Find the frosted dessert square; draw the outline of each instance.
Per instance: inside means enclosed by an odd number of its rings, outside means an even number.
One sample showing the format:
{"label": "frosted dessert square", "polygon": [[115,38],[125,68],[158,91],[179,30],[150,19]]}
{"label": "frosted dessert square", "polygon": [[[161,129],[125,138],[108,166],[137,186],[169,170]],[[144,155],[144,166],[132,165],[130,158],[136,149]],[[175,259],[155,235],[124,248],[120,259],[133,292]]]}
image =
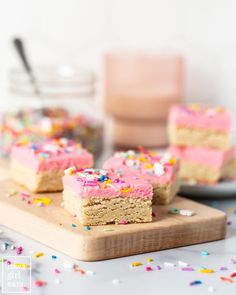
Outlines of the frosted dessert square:
{"label": "frosted dessert square", "polygon": [[63,138],[59,139],[53,139],[37,144],[33,143],[17,144],[12,148],[10,165],[12,178],[18,183],[24,186],[33,192],[48,192],[61,191],[63,188],[62,181],[62,177],[64,174],[64,170],[73,165],[78,168],[93,167],[93,156],[86,150],[82,148],[80,144],[74,142],[74,141]]}
{"label": "frosted dessert square", "polygon": [[231,147],[227,150],[214,149],[205,147],[180,147],[172,146],[170,148],[170,152],[180,158],[180,178],[188,181],[212,184],[217,182],[221,179],[228,178],[235,178],[236,168],[235,148]]}
{"label": "frosted dessert square", "polygon": [[71,167],[65,171],[65,174],[63,178],[63,184],[64,188],[63,193],[63,207],[76,217],[82,225],[100,225],[112,223],[118,224],[150,222],[152,221],[152,204],[153,190],[151,185],[143,179],[135,176],[122,176],[107,170],[101,169],[78,169]]}
{"label": "frosted dessert square", "polygon": [[153,189],[154,193],[153,198],[153,204],[167,204],[171,202],[175,196],[178,191],[179,187],[179,181],[178,176],[179,164],[177,159],[169,153],[161,154],[154,152],[143,151],[137,152],[131,150],[126,152],[118,152],[116,153],[104,163],[103,168],[106,169],[110,169],[116,173],[119,173],[123,175],[136,175],[146,180],[153,185]]}
{"label": "frosted dessert square", "polygon": [[177,105],[172,107],[169,115],[169,120],[168,129],[170,144],[178,146],[202,146],[212,148],[216,148],[220,149],[225,150],[229,149],[231,145],[231,139],[232,119],[231,115],[229,111],[222,107],[208,107],[198,104],[188,104],[184,105]]}

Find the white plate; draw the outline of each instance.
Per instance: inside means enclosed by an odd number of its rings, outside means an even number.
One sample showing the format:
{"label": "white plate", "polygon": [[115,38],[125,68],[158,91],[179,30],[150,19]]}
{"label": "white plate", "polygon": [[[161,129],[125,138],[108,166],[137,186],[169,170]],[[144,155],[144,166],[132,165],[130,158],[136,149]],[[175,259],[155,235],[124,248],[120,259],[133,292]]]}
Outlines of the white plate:
{"label": "white plate", "polygon": [[224,181],[220,182],[217,184],[213,185],[193,184],[185,183],[181,183],[180,190],[180,194],[184,195],[185,196],[197,198],[205,198],[209,197],[214,198],[235,197],[236,197],[236,180],[232,181]]}

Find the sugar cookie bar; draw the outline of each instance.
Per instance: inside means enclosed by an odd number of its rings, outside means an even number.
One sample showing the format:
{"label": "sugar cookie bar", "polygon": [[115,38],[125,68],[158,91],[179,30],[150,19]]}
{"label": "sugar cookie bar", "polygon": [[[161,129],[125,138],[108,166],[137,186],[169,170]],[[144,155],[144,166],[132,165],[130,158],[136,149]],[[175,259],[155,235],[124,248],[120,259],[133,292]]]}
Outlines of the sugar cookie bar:
{"label": "sugar cookie bar", "polygon": [[230,112],[223,108],[222,107],[208,108],[205,106],[198,104],[188,104],[184,105],[177,105],[173,107],[170,112],[169,119],[168,130],[169,136],[169,140],[172,145],[181,146],[201,146],[226,150],[230,149],[231,141],[231,136],[232,120]]}
{"label": "sugar cookie bar", "polygon": [[137,152],[132,150],[125,152],[118,152],[116,153],[104,163],[103,168],[108,169],[112,169],[116,173],[120,173],[126,175],[136,175],[141,177],[146,180],[153,185],[154,194],[153,199],[153,204],[167,204],[171,202],[175,196],[178,191],[179,187],[179,180],[178,176],[179,164],[175,157],[168,153],[162,154],[158,154],[154,152],[143,151]]}
{"label": "sugar cookie bar", "polygon": [[110,171],[102,169],[76,169],[72,167],[66,170],[63,179],[63,184],[64,188],[63,193],[63,202],[64,208],[77,217],[77,218],[82,225],[100,225],[113,223],[118,224],[133,223],[152,222],[152,204],[153,190],[151,185],[147,182],[139,177],[133,176],[126,177],[122,176],[118,176]]}
{"label": "sugar cookie bar", "polygon": [[74,141],[62,138],[58,139],[48,140],[39,144],[30,143],[18,144],[12,148],[10,165],[12,178],[18,183],[24,186],[33,192],[47,192],[60,191],[63,189],[62,182],[62,177],[64,174],[64,170],[71,166],[74,166],[80,168],[91,167],[93,164],[93,156],[86,150],[82,148],[80,144],[75,143]]}

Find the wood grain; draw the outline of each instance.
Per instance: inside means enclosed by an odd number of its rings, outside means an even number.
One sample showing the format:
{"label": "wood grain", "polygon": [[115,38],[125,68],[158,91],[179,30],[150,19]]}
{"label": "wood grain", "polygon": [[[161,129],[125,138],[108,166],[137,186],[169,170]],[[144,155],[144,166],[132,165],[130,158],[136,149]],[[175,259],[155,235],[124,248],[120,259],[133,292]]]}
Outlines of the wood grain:
{"label": "wood grain", "polygon": [[[17,195],[7,198],[6,194],[13,189],[19,192],[25,191],[25,189],[17,185],[10,180],[5,180],[0,183],[0,223],[20,233],[79,260],[89,261],[93,261],[125,256],[171,248],[189,245],[222,239],[225,237],[226,227],[226,217],[225,213],[218,210],[189,200],[181,197],[177,197],[172,204],[163,206],[154,206],[153,211],[158,215],[154,218],[152,223],[138,224],[97,226],[92,227],[89,231],[78,224],[77,220],[61,207],[62,198],[60,193],[48,194],[31,194],[32,197],[50,197],[54,201],[49,206],[43,207],[39,207],[36,205],[29,205]],[[167,214],[170,207],[175,207],[181,209],[190,209],[196,212],[196,215],[189,217]],[[76,227],[72,227],[72,223],[76,224]],[[105,231],[110,228],[114,231]]]}

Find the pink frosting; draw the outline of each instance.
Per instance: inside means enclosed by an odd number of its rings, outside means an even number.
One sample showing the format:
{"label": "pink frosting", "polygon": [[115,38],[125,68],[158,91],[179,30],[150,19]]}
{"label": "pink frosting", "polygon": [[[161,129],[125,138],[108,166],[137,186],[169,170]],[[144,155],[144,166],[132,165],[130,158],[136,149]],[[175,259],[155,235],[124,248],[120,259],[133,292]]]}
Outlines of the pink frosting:
{"label": "pink frosting", "polygon": [[28,166],[34,171],[62,170],[64,170],[71,166],[75,166],[79,168],[92,167],[93,163],[93,156],[86,150],[81,148],[81,146],[77,144],[72,141],[62,140],[63,144],[61,144],[60,140],[50,140],[44,143],[35,145],[36,144],[27,144],[17,145],[12,148],[11,155],[12,159],[15,159],[24,165]]}
{"label": "pink frosting", "polygon": [[[173,156],[167,153],[163,155],[153,155],[146,153],[140,153],[132,151],[123,152],[117,153],[106,161],[103,166],[104,169],[111,169],[115,172],[121,170],[122,173],[126,175],[132,174],[133,175],[139,176],[150,182],[152,184],[161,184],[163,185],[167,183],[172,183],[177,172],[179,168],[178,160],[176,163],[171,163],[170,160]],[[155,173],[155,163],[159,163],[161,167],[158,168],[163,169],[163,173],[159,172]],[[128,154],[131,152],[134,156],[134,160],[130,159]],[[143,162],[139,160],[140,157],[145,159],[148,161]],[[130,158],[133,158],[132,154]]]}
{"label": "pink frosting", "polygon": [[169,116],[169,123],[174,125],[178,127],[184,127],[204,129],[210,129],[227,133],[231,131],[232,125],[232,118],[230,113],[226,110],[222,108],[207,108],[200,105],[177,105],[172,107]]}
{"label": "pink frosting", "polygon": [[221,150],[202,147],[179,147],[173,146],[168,150],[176,156],[180,158],[180,160],[185,160],[193,162],[200,163],[216,168],[220,168],[228,161],[233,157],[235,156],[235,148],[233,147],[226,151]]}
{"label": "pink frosting", "polygon": [[[63,178],[63,183],[64,187],[68,187],[74,191],[78,197],[84,199],[92,197],[110,198],[121,197],[137,198],[152,199],[153,193],[152,185],[151,185],[143,179],[135,176],[125,176],[117,177],[116,174],[104,169],[83,169],[82,172],[76,171],[71,175],[66,174]],[[104,173],[108,178],[108,182],[104,181],[98,181],[97,178],[93,178],[94,175],[98,175],[99,178],[103,177]],[[87,174],[87,171],[92,171],[92,174]],[[100,173],[102,170],[102,174]]]}

